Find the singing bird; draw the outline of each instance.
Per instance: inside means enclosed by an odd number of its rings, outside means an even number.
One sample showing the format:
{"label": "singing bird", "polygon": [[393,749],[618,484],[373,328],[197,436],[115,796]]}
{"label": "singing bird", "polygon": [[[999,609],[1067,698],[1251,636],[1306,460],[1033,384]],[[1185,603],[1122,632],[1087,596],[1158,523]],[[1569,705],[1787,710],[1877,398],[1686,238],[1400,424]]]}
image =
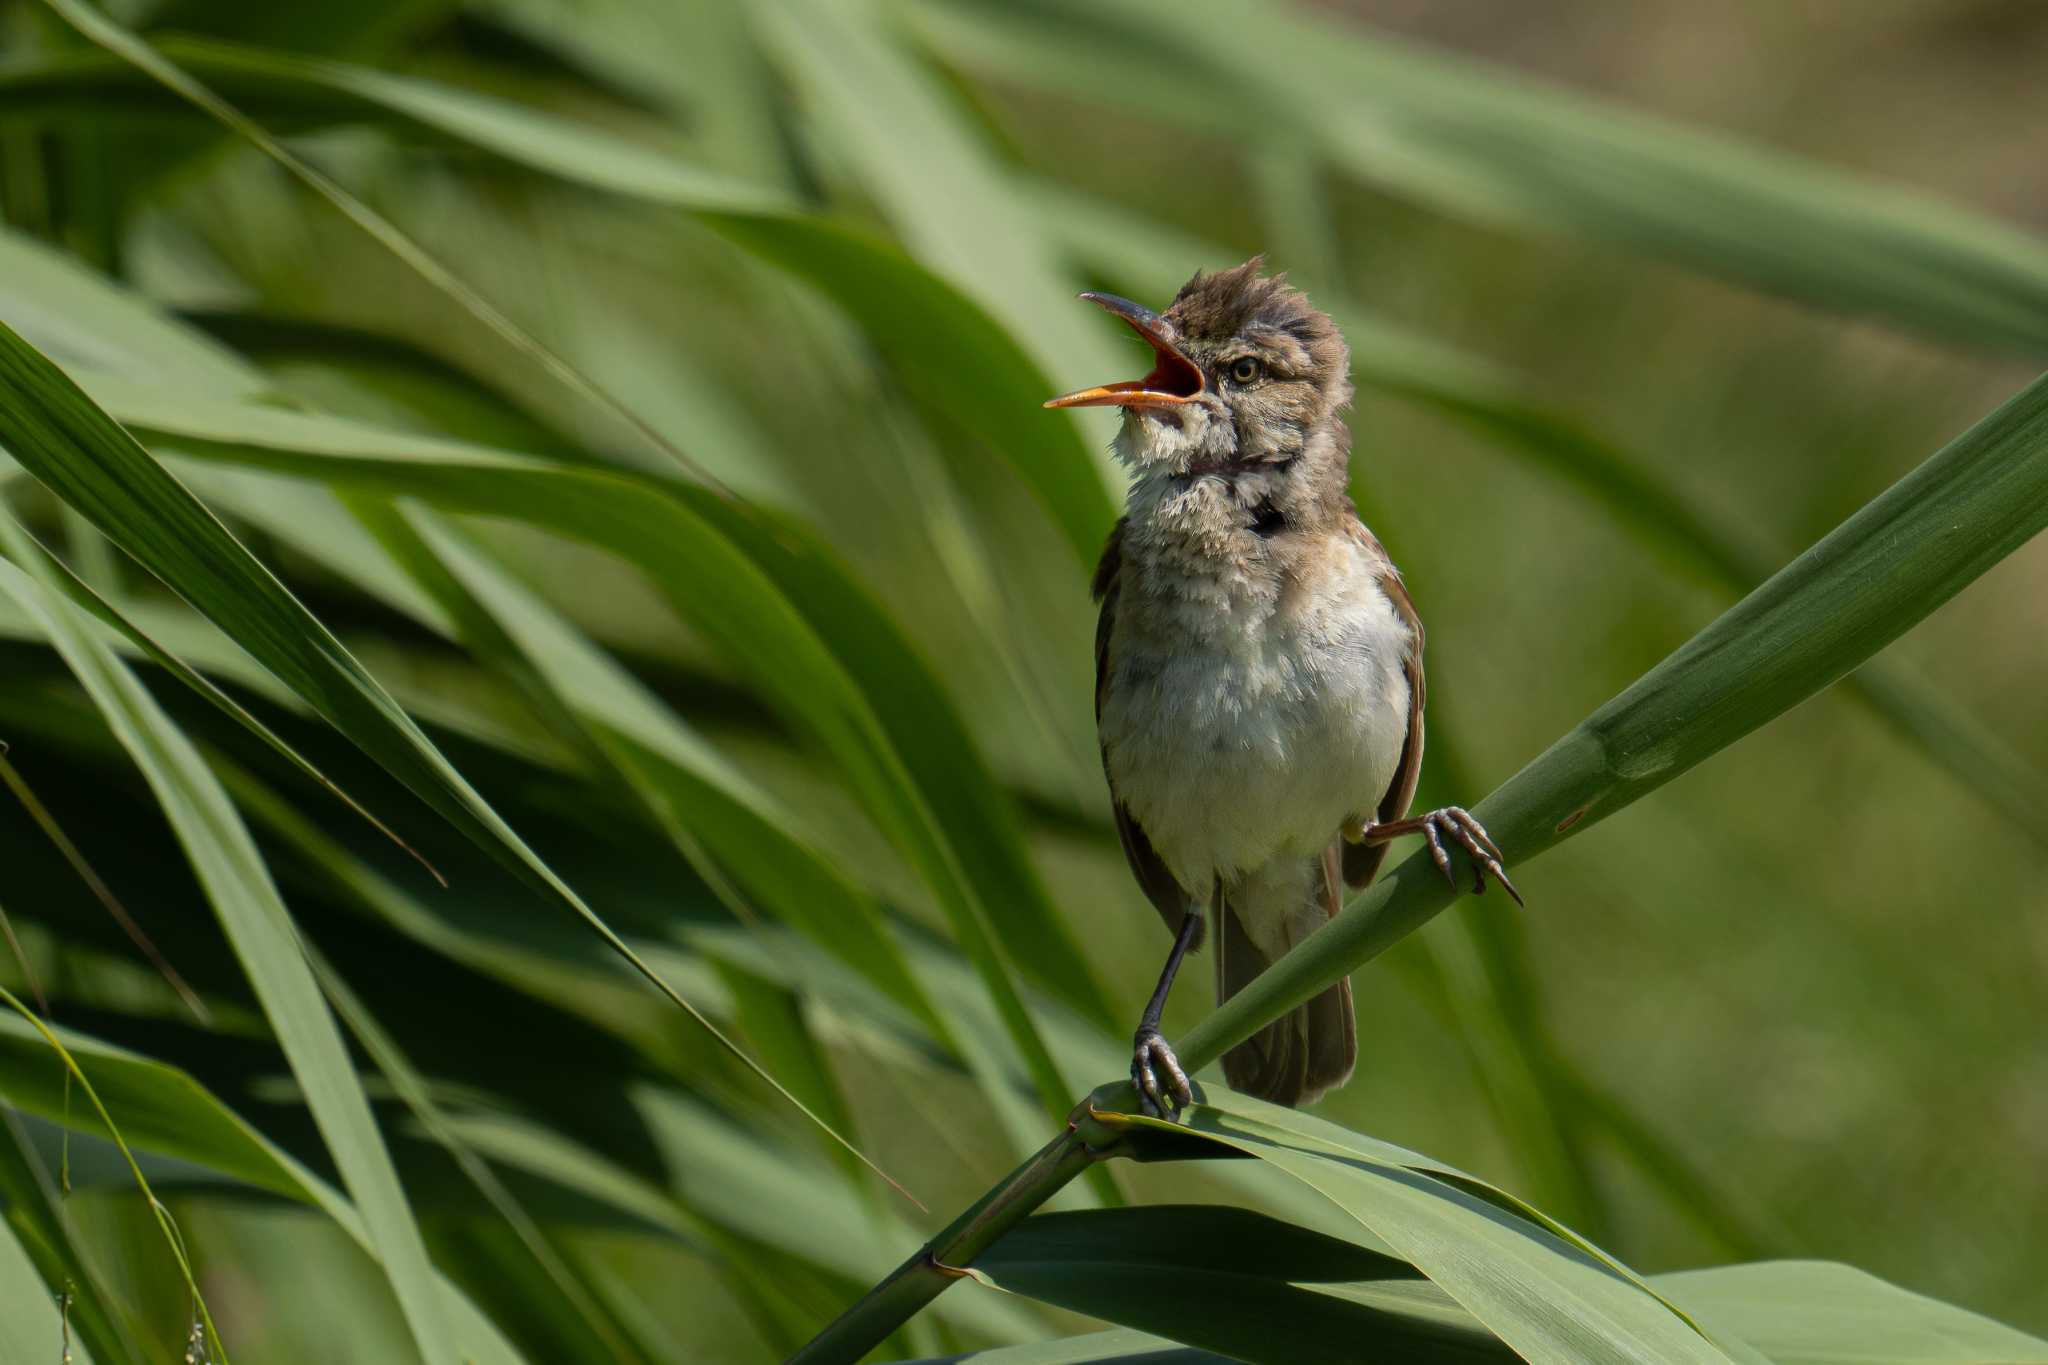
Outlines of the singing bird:
{"label": "singing bird", "polygon": [[[1408,817],[1423,754],[1423,628],[1400,574],[1347,495],[1350,436],[1340,416],[1351,397],[1348,348],[1332,320],[1256,258],[1230,270],[1193,276],[1162,314],[1111,294],[1082,294],[1124,321],[1154,352],[1147,375],[1052,398],[1047,407],[1116,406],[1124,409],[1114,451],[1131,476],[1126,512],[1113,531],[1097,571],[1096,709],[1101,750],[1122,845],[1137,881],[1176,938],[1134,1037],[1131,1075],[1146,1113],[1177,1116],[1193,1090],[1159,1023],[1178,968],[1213,920],[1216,999],[1225,1001],[1339,911],[1344,891],[1372,880],[1393,837],[1423,835],[1442,873],[1458,885],[1447,842],[1469,853],[1477,893],[1490,875],[1520,904],[1486,830],[1458,806]],[[1342,981],[1224,1055],[1224,1076],[1233,1089],[1287,1105],[1307,1105],[1350,1078],[1359,1051],[1349,982]]]}

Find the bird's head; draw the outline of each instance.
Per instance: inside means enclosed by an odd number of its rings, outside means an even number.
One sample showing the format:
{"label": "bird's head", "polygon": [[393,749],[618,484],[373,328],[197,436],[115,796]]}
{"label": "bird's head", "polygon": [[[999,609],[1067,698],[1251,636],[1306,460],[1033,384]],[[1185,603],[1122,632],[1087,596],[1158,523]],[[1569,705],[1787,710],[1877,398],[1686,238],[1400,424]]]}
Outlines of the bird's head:
{"label": "bird's head", "polygon": [[1339,415],[1351,396],[1348,349],[1333,322],[1281,276],[1263,276],[1261,256],[1231,269],[1192,277],[1162,314],[1111,294],[1082,294],[1123,320],[1151,347],[1155,364],[1142,379],[1101,385],[1054,398],[1046,407],[1120,406],[1125,416],[1115,449],[1140,480],[1220,478],[1247,503],[1291,490],[1342,490],[1349,443]]}

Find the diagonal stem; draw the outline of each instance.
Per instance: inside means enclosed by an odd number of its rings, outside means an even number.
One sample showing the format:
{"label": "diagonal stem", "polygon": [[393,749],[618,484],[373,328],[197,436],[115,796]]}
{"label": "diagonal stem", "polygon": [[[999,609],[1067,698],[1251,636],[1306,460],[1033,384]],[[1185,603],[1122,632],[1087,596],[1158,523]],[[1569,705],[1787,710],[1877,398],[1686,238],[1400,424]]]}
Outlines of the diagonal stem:
{"label": "diagonal stem", "polygon": [[849,1365],[867,1354],[959,1278],[969,1274],[964,1268],[993,1242],[1108,1153],[1100,1147],[1091,1146],[1080,1126],[1087,1109],[1084,1101],[1061,1134],[1027,1160],[789,1359],[788,1365]]}

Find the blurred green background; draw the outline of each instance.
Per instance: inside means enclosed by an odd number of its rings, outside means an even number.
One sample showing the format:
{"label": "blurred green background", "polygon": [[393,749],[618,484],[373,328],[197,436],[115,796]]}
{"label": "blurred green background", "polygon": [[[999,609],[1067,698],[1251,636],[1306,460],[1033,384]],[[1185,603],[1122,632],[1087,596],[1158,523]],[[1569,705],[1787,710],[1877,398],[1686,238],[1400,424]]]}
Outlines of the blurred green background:
{"label": "blurred green background", "polygon": [[[1072,292],[1102,286],[1156,303],[1184,276],[1262,251],[1348,324],[1360,365],[1353,466],[1359,505],[1405,571],[1430,632],[1429,799],[1473,802],[1770,572],[2036,374],[2048,326],[2031,304],[1938,268],[1852,230],[1891,223],[2040,266],[2048,220],[2048,8],[2006,0],[1718,7],[1666,3],[1353,3],[1299,8],[816,0],[796,5],[559,0],[290,5],[106,4],[225,94],[732,489],[813,529],[880,601],[949,697],[1022,828],[1049,901],[1120,1015],[1135,1016],[1167,945],[1110,832],[1092,730],[1089,569],[1075,542],[1101,496],[1032,442],[1108,444],[1114,417],[1043,414],[1023,398],[1115,377],[1134,349]],[[1763,1256],[1825,1256],[2037,1331],[2048,1330],[2048,890],[2044,892],[2048,546],[2032,544],[1883,656],[1878,697],[1931,699],[1940,719],[1838,688],[1516,877],[1530,908],[1470,901],[1359,975],[1359,1076],[1323,1112],[1522,1193],[1644,1271]],[[417,933],[363,915],[298,844],[257,823],[294,916],[500,1167],[598,1307],[579,1315],[383,1084],[368,1083],[436,1255],[534,1359],[772,1359],[895,1260],[835,1248],[806,1180],[862,1213],[933,1227],[1015,1162],[1000,1111],[949,1050],[864,996],[721,856],[691,846],[571,738],[520,666],[431,624],[355,559],[310,548],[281,478],[211,467],[192,483],[399,697],[547,860],[683,987],[932,1208],[891,1204],[694,1030],[339,741],[252,689],[242,697],[450,875],[449,892],[157,673],[149,681],[181,723],[427,908]],[[0,317],[62,363],[173,388],[122,357],[141,323],[64,304],[67,271],[133,292],[194,345],[219,344],[260,370],[270,403],[572,461],[676,473],[620,418],[559,381],[257,151],[159,92],[35,4],[0,4]],[[61,1023],[187,1069],[289,1152],[327,1168],[279,1054],[152,803],[44,643],[13,625],[0,649],[0,734],[23,781],[215,1010],[209,1029],[180,1011],[21,804],[0,802],[0,895]],[[835,770],[729,657],[620,560],[506,517],[464,523],[469,543],[619,659],[951,984],[947,1020],[1003,1043],[933,892]],[[185,1165],[158,1171],[237,1361],[403,1361],[411,1350],[379,1272],[320,1214]],[[79,1235],[156,1350],[184,1341],[186,1291],[110,1147],[72,1140]],[[757,189],[971,299],[1022,352],[965,354],[890,303],[898,276],[830,263],[829,242],[719,216]],[[44,541],[196,663],[235,678],[232,646],[25,481],[7,488]],[[491,98],[600,137],[617,163],[505,121],[499,143],[354,81],[366,69]],[[1116,1073],[1117,1037],[1038,981],[1032,1001],[1078,1092]],[[572,1143],[663,1194],[658,1215],[569,1177],[521,1144]],[[760,1193],[737,1198],[706,1138],[666,1104],[766,1165]],[[1148,1169],[1139,1193],[1247,1194]],[[1170,1034],[1209,1008],[1202,971],[1172,1001]],[[957,1321],[917,1347],[987,1340],[1003,1321]],[[1333,28],[1328,68],[1299,56],[1300,24]],[[1746,205],[1715,192],[1721,175],[1765,187]]]}

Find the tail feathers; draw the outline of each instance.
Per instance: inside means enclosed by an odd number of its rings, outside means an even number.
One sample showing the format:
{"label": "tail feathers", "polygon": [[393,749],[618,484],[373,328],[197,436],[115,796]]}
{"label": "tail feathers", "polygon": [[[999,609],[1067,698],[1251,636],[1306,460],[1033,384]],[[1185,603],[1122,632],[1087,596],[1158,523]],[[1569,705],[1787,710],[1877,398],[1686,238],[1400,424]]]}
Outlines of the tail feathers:
{"label": "tail feathers", "polygon": [[[1350,981],[1341,981],[1225,1054],[1222,1060],[1225,1078],[1233,1090],[1289,1107],[1308,1106],[1350,1078],[1359,1052]],[[1219,897],[1216,908],[1217,995],[1219,1003],[1240,991],[1266,969],[1272,961],[1250,940],[1236,914]]]}

